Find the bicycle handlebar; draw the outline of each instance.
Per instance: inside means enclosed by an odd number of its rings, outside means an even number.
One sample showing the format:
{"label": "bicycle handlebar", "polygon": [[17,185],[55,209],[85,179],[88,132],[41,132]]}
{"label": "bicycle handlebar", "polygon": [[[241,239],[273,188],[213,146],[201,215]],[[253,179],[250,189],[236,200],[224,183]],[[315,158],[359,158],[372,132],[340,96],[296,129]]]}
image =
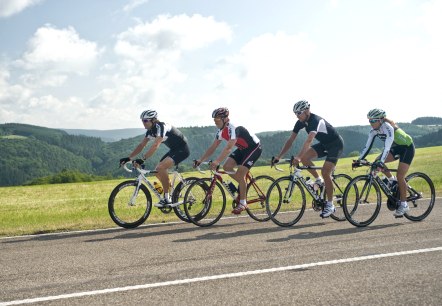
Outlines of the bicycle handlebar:
{"label": "bicycle handlebar", "polygon": [[[213,170],[215,174],[229,174],[233,175],[236,174],[236,171],[231,171],[219,170],[219,166],[220,168],[219,164],[216,170]],[[195,168],[201,173],[204,174],[205,172],[201,170],[199,166],[203,164],[208,165],[210,165],[212,162],[212,160],[208,160],[210,161],[202,162]]]}
{"label": "bicycle handlebar", "polygon": [[140,167],[133,167],[130,169],[128,168],[128,164],[132,164],[133,166],[133,161],[132,163],[131,161],[124,164],[123,165],[123,169],[128,172],[131,173],[132,173],[134,168],[140,173],[141,173],[145,175],[151,173],[157,173],[157,171],[155,170],[147,170],[143,169]]}
{"label": "bicycle handlebar", "polygon": [[[303,170],[314,169],[316,170],[321,169],[324,167],[318,166],[299,166],[298,164],[295,168],[299,170]],[[281,161],[285,162],[289,162],[290,163],[290,167],[294,167],[293,164],[294,157],[293,156],[289,159],[281,159],[278,163],[282,162]],[[277,166],[276,162],[273,166],[275,169],[276,170],[280,172],[283,172],[284,170],[278,167]],[[272,167],[272,165],[270,166]]]}

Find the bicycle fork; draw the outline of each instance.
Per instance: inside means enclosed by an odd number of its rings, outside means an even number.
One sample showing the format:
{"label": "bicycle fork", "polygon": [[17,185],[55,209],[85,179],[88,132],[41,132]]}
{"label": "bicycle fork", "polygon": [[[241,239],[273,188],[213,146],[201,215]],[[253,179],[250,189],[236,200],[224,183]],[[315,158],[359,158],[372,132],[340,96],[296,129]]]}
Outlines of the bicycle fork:
{"label": "bicycle fork", "polygon": [[130,199],[129,198],[128,206],[135,206],[136,204],[136,199],[138,195],[141,183],[141,181],[138,181],[137,185]]}

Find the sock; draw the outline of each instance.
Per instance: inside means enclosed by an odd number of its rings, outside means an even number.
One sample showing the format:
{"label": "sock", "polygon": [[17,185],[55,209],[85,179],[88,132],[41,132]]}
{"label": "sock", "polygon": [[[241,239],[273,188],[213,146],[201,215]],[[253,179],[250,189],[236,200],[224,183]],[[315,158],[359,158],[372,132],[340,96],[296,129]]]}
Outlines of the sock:
{"label": "sock", "polygon": [[240,204],[244,206],[248,205],[247,204],[245,198],[244,200],[240,200]]}
{"label": "sock", "polygon": [[169,193],[165,193],[164,195],[164,199],[168,200],[169,202],[170,200]]}
{"label": "sock", "polygon": [[327,201],[326,205],[329,206],[333,206],[333,201]]}
{"label": "sock", "polygon": [[397,181],[397,178],[394,176],[391,177],[387,179],[391,182],[396,181]]}

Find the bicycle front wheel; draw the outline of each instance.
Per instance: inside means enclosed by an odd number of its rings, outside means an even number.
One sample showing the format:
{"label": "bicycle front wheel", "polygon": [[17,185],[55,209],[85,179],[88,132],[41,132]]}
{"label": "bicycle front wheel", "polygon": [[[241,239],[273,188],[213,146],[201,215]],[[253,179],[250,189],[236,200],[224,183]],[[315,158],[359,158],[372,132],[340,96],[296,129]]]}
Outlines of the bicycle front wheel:
{"label": "bicycle front wheel", "polygon": [[342,206],[343,206],[343,202],[342,200],[345,189],[351,180],[351,176],[344,174],[338,174],[333,176],[332,180],[333,188],[333,201],[336,211],[331,215],[330,216],[331,218],[337,221],[345,221],[346,219]]}
{"label": "bicycle front wheel", "polygon": [[212,180],[209,178],[202,178],[192,183],[187,189],[184,198],[184,208],[187,218],[196,225],[203,227],[211,226],[220,220],[225,210],[226,206],[226,198],[224,190],[218,182],[216,182],[212,185]]}
{"label": "bicycle front wheel", "polygon": [[139,189],[137,191],[138,181],[136,180],[128,180],[130,181],[125,181],[116,186],[112,192],[108,201],[108,210],[111,218],[116,224],[124,228],[135,228],[142,224],[147,220],[152,208],[152,201],[150,193],[145,185],[141,184]]}
{"label": "bicycle front wheel", "polygon": [[272,177],[264,175],[253,178],[247,187],[247,212],[251,218],[257,221],[261,222],[268,221],[270,218],[266,211],[266,195],[269,188],[274,181]]}
{"label": "bicycle front wheel", "polygon": [[267,193],[266,206],[267,214],[275,224],[284,227],[288,227],[294,225],[301,219],[306,207],[306,201],[305,192],[302,186],[299,182],[292,182],[291,178],[288,176],[277,179],[270,187]]}
{"label": "bicycle front wheel", "polygon": [[381,207],[381,195],[379,187],[376,183],[372,182],[369,176],[365,175],[359,176],[352,179],[345,189],[343,197],[343,206],[342,206],[346,219],[353,225],[359,227],[364,227],[372,223],[378,215]]}
{"label": "bicycle front wheel", "polygon": [[172,195],[172,202],[175,203],[181,203],[177,206],[173,207],[174,212],[177,217],[182,221],[190,223],[191,221],[188,219],[184,210],[184,196],[187,189],[193,182],[199,179],[200,178],[193,177],[189,177],[178,183],[175,188]]}
{"label": "bicycle front wheel", "polygon": [[411,174],[406,177],[407,187],[407,199],[408,205],[410,209],[404,216],[408,219],[412,221],[420,221],[424,219],[429,215],[433,208],[435,201],[435,191],[434,186],[432,181],[426,174],[417,172]]}

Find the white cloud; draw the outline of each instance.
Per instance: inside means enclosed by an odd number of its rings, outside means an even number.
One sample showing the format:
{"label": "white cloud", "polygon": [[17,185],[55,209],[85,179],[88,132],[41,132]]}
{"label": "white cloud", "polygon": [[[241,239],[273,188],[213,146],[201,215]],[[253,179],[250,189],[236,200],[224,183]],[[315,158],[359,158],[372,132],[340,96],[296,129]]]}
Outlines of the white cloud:
{"label": "white cloud", "polygon": [[79,74],[83,74],[87,73],[101,52],[98,48],[97,44],[93,42],[81,39],[75,29],[71,27],[64,29],[57,29],[50,25],[46,25],[38,29],[28,43],[28,51],[25,52],[21,60],[16,63],[27,70],[51,70],[61,72],[67,72]]}
{"label": "white cloud", "polygon": [[129,12],[136,8],[137,7],[142,5],[150,1],[148,0],[130,0],[129,3],[124,6],[123,9],[124,12]]}
{"label": "white cloud", "polygon": [[0,18],[3,17],[9,17],[15,14],[17,14],[29,7],[37,4],[45,0],[1,0],[0,3]]}

